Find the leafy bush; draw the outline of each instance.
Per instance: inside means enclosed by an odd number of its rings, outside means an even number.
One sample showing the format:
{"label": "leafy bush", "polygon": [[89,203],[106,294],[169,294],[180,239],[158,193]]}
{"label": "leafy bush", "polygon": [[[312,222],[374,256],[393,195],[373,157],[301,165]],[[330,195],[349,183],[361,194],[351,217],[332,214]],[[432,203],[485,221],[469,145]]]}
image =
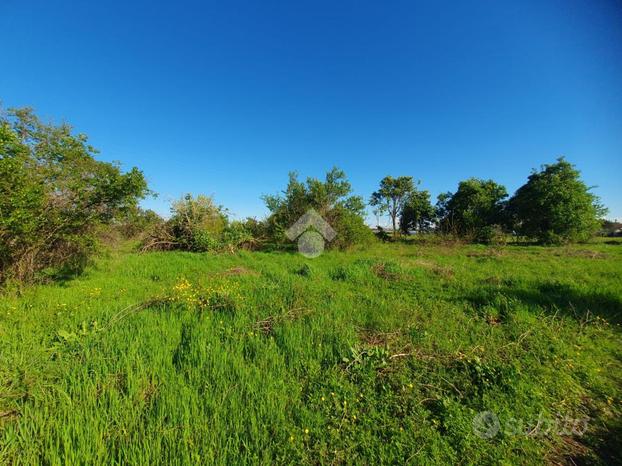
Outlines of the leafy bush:
{"label": "leafy bush", "polygon": [[374,241],[375,238],[370,228],[365,224],[363,219],[360,214],[343,208],[338,207],[331,212],[328,217],[329,222],[337,232],[337,235],[331,243],[329,243],[329,247],[344,250],[356,245],[361,246],[367,245]]}
{"label": "leafy bush", "polygon": [[228,250],[242,248],[251,249],[255,247],[258,242],[253,234],[261,228],[256,220],[250,219],[243,222],[239,221],[229,221],[226,211],[222,206],[216,205],[211,197],[199,194],[196,198],[189,194],[173,203],[171,210],[172,216],[168,221],[155,225],[148,237],[143,241],[142,250],[181,250],[197,252]]}
{"label": "leafy bush", "polygon": [[[223,231],[222,239],[223,243],[233,248],[254,249],[258,242],[255,237],[251,225],[249,228],[248,220],[244,222],[238,221],[230,222]],[[254,219],[251,219],[251,222],[254,226]]]}
{"label": "leafy bush", "polygon": [[211,197],[199,194],[195,199],[192,195],[188,194],[181,199],[173,203],[171,209],[171,218],[163,224],[157,225],[143,243],[142,250],[182,250],[198,252],[204,252],[219,249],[223,242],[223,233],[229,223],[224,209],[220,206],[216,205]]}
{"label": "leafy bush", "polygon": [[149,192],[142,173],[136,167],[124,174],[115,164],[98,161],[94,158],[97,151],[87,143],[87,137],[81,134],[75,135],[68,124],[57,126],[42,123],[30,109],[16,109],[0,115],[0,283],[10,277],[20,280],[32,280],[40,276],[45,269],[51,273],[77,271],[84,265],[95,245],[95,232],[99,226],[111,224],[137,205],[138,200]]}
{"label": "leafy bush", "polygon": [[478,243],[494,245],[504,245],[507,241],[507,236],[503,229],[500,225],[487,225],[478,229],[475,239]]}
{"label": "leafy bush", "polygon": [[415,187],[406,199],[400,214],[400,228],[402,232],[407,233],[412,229],[420,233],[429,231],[433,228],[436,217],[436,212],[430,201],[430,193],[426,190],[419,190]]}

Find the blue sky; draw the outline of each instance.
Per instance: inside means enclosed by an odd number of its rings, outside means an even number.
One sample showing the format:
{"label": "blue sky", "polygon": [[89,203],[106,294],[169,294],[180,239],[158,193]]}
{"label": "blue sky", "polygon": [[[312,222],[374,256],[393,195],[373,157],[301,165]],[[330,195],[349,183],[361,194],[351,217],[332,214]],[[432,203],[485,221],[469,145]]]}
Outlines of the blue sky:
{"label": "blue sky", "polygon": [[514,192],[534,168],[564,155],[582,170],[584,178],[610,209],[610,218],[622,218],[622,3],[616,0],[503,2],[366,1],[120,1],[2,0],[0,4],[0,37],[2,45],[0,97],[5,107],[32,106],[43,118],[70,122],[101,150],[101,158],[141,168],[159,197],[144,204],[166,214],[169,201],[187,192],[212,194],[238,217],[265,215],[260,195],[284,189],[289,171],[296,170],[303,176],[321,176],[335,164],[346,171],[356,192],[367,199],[384,175],[412,175],[434,194],[455,189],[458,181],[472,176],[495,179]]}

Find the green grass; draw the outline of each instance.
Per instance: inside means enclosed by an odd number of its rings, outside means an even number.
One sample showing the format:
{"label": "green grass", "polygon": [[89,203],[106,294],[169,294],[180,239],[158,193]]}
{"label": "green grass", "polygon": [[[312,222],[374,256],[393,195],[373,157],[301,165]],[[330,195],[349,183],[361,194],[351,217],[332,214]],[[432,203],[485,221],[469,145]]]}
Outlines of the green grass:
{"label": "green grass", "polygon": [[[622,307],[622,246],[603,243],[564,248],[509,246],[501,248],[407,244],[378,245],[366,251],[346,253],[330,252],[312,261],[292,253],[245,253],[218,256],[186,253],[112,254],[74,280],[26,289],[20,296],[0,296],[0,464],[336,464],[473,464],[608,463],[620,462],[622,375],[621,317]],[[482,438],[473,431],[473,419],[482,410],[496,413],[503,429],[492,438]],[[585,435],[558,435],[547,421],[558,416],[588,420]]]}

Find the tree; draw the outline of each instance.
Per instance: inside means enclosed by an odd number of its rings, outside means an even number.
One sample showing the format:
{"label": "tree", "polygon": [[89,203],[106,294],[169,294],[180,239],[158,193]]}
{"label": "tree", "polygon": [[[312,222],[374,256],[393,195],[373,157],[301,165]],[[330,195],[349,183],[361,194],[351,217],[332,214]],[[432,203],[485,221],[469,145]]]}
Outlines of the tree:
{"label": "tree", "polygon": [[406,234],[409,230],[424,231],[429,229],[435,219],[435,210],[430,201],[430,193],[426,190],[419,191],[415,188],[409,195],[405,201],[400,216],[400,229]]}
{"label": "tree", "polygon": [[379,189],[373,193],[369,202],[371,206],[379,208],[381,212],[385,212],[391,217],[394,237],[397,233],[397,219],[404,206],[404,204],[408,197],[415,189],[412,177],[403,176],[395,178],[387,176],[381,180]]}
{"label": "tree", "polygon": [[52,272],[62,269],[77,270],[82,266],[95,245],[95,231],[99,225],[108,225],[136,206],[138,201],[149,192],[142,172],[135,168],[123,174],[118,165],[96,160],[97,151],[88,144],[88,138],[81,134],[73,134],[71,126],[64,124],[57,126],[42,123],[30,109],[16,109],[0,114],[0,282],[10,276],[24,280],[35,278],[37,273],[46,269]]}
{"label": "tree", "polygon": [[344,172],[336,167],[326,173],[324,181],[313,178],[307,178],[306,183],[299,181],[296,173],[290,173],[288,185],[282,194],[264,196],[263,198],[270,213],[267,223],[268,236],[276,243],[289,243],[284,232],[311,208],[316,210],[331,226],[337,233],[335,240],[329,243],[330,247],[346,248],[356,243],[363,243],[369,241],[373,236],[370,229],[364,224],[364,203],[361,197],[351,195],[351,186]]}
{"label": "tree", "polygon": [[442,231],[473,239],[477,239],[484,228],[504,224],[504,209],[505,205],[503,201],[508,195],[505,187],[491,180],[482,180],[474,178],[459,182],[458,190],[454,193],[443,193],[439,195],[436,209],[440,220],[440,227]]}
{"label": "tree", "polygon": [[514,227],[519,234],[535,239],[543,243],[561,243],[587,240],[600,228],[600,220],[608,212],[600,203],[599,198],[593,194],[580,178],[580,172],[562,157],[556,163],[542,166],[540,171],[533,170],[526,184],[519,188],[509,203],[509,211]]}

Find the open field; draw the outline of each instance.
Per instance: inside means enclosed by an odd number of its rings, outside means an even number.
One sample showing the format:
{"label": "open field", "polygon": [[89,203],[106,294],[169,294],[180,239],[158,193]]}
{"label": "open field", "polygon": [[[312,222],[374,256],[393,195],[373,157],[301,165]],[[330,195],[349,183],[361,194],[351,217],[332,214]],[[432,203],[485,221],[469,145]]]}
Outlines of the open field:
{"label": "open field", "polygon": [[[622,244],[599,244],[552,248],[516,246],[501,247],[389,244],[354,253],[328,252],[314,261],[289,253],[196,254],[173,252],[144,254],[112,253],[74,280],[26,289],[21,296],[0,297],[0,464],[145,464],[334,463],[465,464],[613,463],[621,461],[622,367],[621,323],[622,301]],[[493,411],[500,421],[499,433],[486,429],[474,431],[473,420],[481,411]]]}

